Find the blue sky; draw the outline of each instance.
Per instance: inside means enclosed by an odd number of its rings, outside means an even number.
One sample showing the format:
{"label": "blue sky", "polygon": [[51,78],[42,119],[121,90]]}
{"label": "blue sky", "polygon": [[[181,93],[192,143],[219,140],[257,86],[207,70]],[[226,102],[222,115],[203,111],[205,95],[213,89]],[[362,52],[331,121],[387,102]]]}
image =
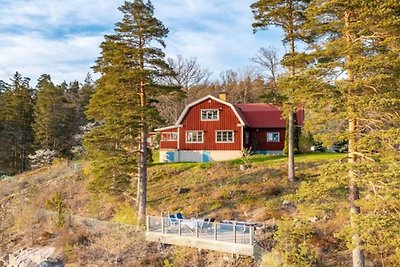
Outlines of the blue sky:
{"label": "blue sky", "polygon": [[[31,84],[35,85],[38,77],[44,73],[49,73],[55,82],[78,80],[82,81],[100,53],[99,46],[106,34],[112,33],[115,23],[121,19],[121,13],[116,9],[124,2],[118,0],[0,0],[0,80],[8,81],[15,71],[19,71],[23,75],[32,78]],[[179,54],[186,58],[196,57],[201,67],[206,68],[212,72],[214,78],[218,78],[220,73],[227,70],[244,71],[254,64],[248,59],[254,56],[260,47],[274,47],[281,50],[280,32],[274,29],[253,34],[251,26],[253,19],[249,5],[255,0],[152,0],[156,15],[171,32],[166,40],[167,46],[165,51],[168,57],[174,58]]]}

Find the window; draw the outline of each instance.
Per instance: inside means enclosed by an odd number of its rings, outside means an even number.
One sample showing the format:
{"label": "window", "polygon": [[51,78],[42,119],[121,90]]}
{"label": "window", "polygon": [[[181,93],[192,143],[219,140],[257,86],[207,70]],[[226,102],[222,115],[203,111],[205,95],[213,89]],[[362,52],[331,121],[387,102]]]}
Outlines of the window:
{"label": "window", "polygon": [[280,142],[280,133],[278,132],[268,132],[267,135],[267,142]]}
{"label": "window", "polygon": [[161,141],[177,141],[178,139],[178,134],[175,132],[166,132],[161,134]]}
{"label": "window", "polygon": [[216,143],[233,143],[234,141],[234,132],[232,131],[216,131]]}
{"label": "window", "polygon": [[203,143],[203,131],[187,131],[186,134],[186,143]]}
{"label": "window", "polygon": [[205,109],[201,110],[201,119],[202,121],[209,120],[219,120],[219,110],[217,109]]}

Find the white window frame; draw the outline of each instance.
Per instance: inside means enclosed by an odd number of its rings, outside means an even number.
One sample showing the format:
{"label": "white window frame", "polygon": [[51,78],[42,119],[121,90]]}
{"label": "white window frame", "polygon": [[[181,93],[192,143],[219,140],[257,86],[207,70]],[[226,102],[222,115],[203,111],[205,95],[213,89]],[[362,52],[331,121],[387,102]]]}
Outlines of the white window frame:
{"label": "white window frame", "polygon": [[[178,133],[176,132],[165,132],[161,133],[161,141],[178,141]],[[165,138],[163,137],[168,136]],[[175,137],[175,138],[173,137],[174,135]]]}
{"label": "white window frame", "polygon": [[[204,143],[204,131],[194,130],[190,130],[185,132],[185,142],[188,143]],[[193,134],[194,133],[198,134],[200,133],[201,135],[201,139],[203,140],[199,141],[190,141],[188,140],[188,136],[191,132]],[[198,139],[198,136],[195,138]]]}
{"label": "white window frame", "polygon": [[[273,142],[275,143],[280,142],[280,132],[267,132],[266,134],[266,138],[267,142]],[[270,134],[271,136],[275,135],[276,133],[278,136],[278,140],[270,139]]]}
{"label": "white window frame", "polygon": [[[219,109],[201,109],[200,116],[201,121],[218,121],[219,119]],[[206,114],[205,118],[203,118],[203,112],[212,112],[216,112],[216,118],[208,119],[207,113]]]}
{"label": "white window frame", "polygon": [[[233,130],[216,130],[215,133],[215,143],[234,143],[235,141],[235,134]],[[231,141],[227,140],[229,141],[218,141],[218,133],[232,133],[232,139]]]}

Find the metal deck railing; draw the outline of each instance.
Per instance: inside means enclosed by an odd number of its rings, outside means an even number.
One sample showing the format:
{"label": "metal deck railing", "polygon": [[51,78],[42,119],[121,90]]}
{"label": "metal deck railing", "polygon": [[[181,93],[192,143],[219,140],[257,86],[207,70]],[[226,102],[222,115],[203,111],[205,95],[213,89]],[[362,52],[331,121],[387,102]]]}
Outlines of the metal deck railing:
{"label": "metal deck railing", "polygon": [[162,234],[169,234],[178,236],[195,238],[209,240],[233,243],[236,244],[243,244],[252,246],[254,243],[254,226],[252,226],[243,222],[234,222],[226,223],[212,222],[212,223],[202,219],[178,219],[166,217],[147,216],[147,231],[150,232]]}

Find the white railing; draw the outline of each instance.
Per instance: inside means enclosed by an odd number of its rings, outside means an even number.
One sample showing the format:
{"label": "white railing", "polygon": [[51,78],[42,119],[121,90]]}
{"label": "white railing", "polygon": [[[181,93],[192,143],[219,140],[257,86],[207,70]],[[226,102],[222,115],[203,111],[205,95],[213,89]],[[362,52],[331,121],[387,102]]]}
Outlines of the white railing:
{"label": "white railing", "polygon": [[234,222],[234,221],[227,223],[211,222],[201,219],[180,219],[165,217],[147,216],[147,222],[146,224],[148,232],[153,232],[163,234],[171,234],[180,236],[198,238],[210,240],[227,242],[241,244],[254,245],[254,226],[247,224],[244,222]]}

